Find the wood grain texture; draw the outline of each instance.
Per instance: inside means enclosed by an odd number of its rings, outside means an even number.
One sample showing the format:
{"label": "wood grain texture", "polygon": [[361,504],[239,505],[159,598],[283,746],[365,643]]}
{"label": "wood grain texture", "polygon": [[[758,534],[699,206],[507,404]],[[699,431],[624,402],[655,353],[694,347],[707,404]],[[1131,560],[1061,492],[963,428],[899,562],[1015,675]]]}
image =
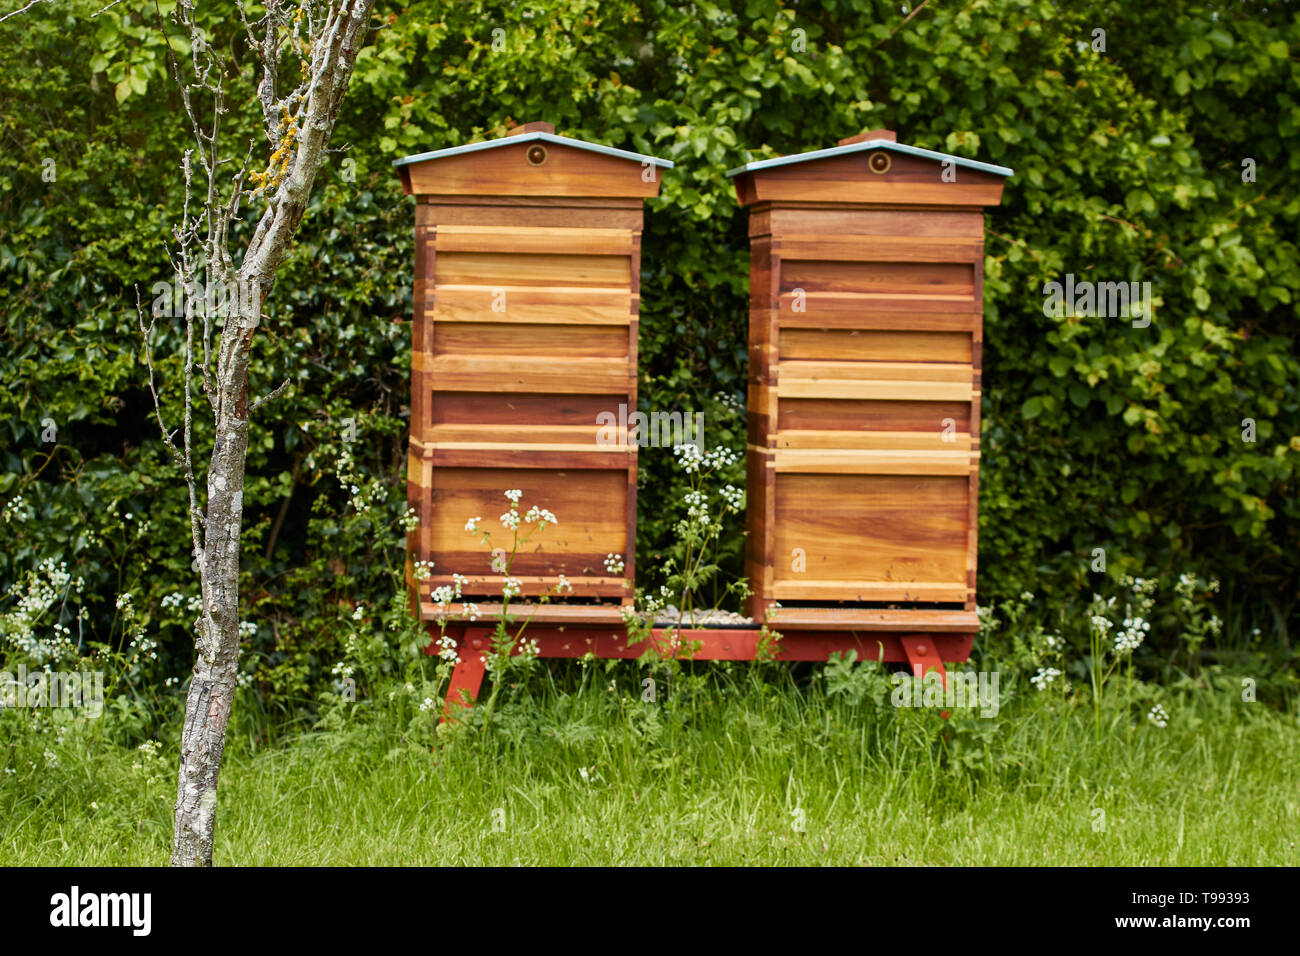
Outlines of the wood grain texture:
{"label": "wood grain texture", "polygon": [[614,197],[652,197],[658,194],[660,169],[654,169],[654,178],[648,181],[644,178],[642,165],[638,162],[553,143],[541,143],[546,152],[546,162],[540,166],[529,164],[527,150],[538,143],[514,144],[406,165],[411,193],[424,196]]}
{"label": "wood grain texture", "polygon": [[495,433],[504,426],[551,426],[569,428],[595,427],[598,416],[606,412],[617,413],[618,406],[627,399],[620,393],[593,395],[553,393],[545,394],[447,391],[439,393],[437,403],[433,406],[430,424],[436,427],[447,425],[466,425],[481,426],[486,434]]}
{"label": "wood grain texture", "polygon": [[781,360],[805,360],[876,361],[930,363],[934,362],[970,364],[972,356],[972,336],[965,332],[893,330],[789,328],[783,320],[779,333],[778,353]]}
{"label": "wood grain texture", "polygon": [[634,250],[634,231],[629,229],[517,226],[476,225],[439,225],[435,230],[436,245],[440,252],[470,252],[490,254],[559,254],[585,256],[614,256],[631,257]]}
{"label": "wood grain texture", "polygon": [[[950,382],[927,380],[876,379],[872,378],[846,379],[821,377],[817,378],[782,378],[776,390],[780,398],[874,400],[896,400],[917,401],[930,400],[968,402],[973,399],[974,392],[969,382]],[[862,374],[870,374],[865,369]]]}
{"label": "wood grain texture", "polygon": [[968,450],[819,448],[779,448],[774,453],[774,467],[778,473],[822,474],[905,475],[936,475],[967,476],[971,471],[972,457]]}
{"label": "wood grain texture", "polygon": [[[573,598],[608,598],[623,599],[628,596],[626,582],[620,578],[592,576],[567,576],[571,589],[560,595],[554,594],[557,580],[554,575],[512,575],[520,585],[520,595],[525,598],[546,595],[556,603]],[[501,599],[504,578],[500,573],[461,575],[462,599],[476,602],[485,599]],[[434,575],[419,583],[418,593],[423,601],[430,601],[432,590],[444,586],[455,586],[458,580],[449,575]],[[479,560],[473,555],[468,559],[473,563]],[[457,600],[452,606],[459,608],[462,602]]]}
{"label": "wood grain texture", "polygon": [[576,358],[597,358],[616,359],[625,364],[630,360],[630,343],[626,326],[609,325],[589,326],[496,321],[438,324],[434,355],[511,356],[545,358],[561,355]]}
{"label": "wood grain texture", "polygon": [[858,380],[862,379],[961,383],[970,386],[972,372],[968,366],[942,362],[868,361],[823,361],[789,360],[783,355],[779,365],[780,383],[791,379],[826,380]]}
{"label": "wood grain texture", "polygon": [[738,176],[737,191],[743,205],[764,202],[825,202],[978,207],[1000,203],[1003,186],[1003,176],[956,167],[956,182],[946,182],[942,180],[943,166],[939,161],[888,151],[890,170],[880,175],[869,170],[868,163],[873,151],[865,150],[819,160],[780,166]]}
{"label": "wood grain texture", "polygon": [[914,206],[890,208],[879,205],[857,205],[845,203],[810,203],[782,202],[757,204],[751,208],[749,231],[751,237],[770,235],[780,238],[789,235],[810,235],[844,237],[905,236],[984,241],[984,219],[982,211],[954,211],[950,209],[919,209]]}
{"label": "wood grain texture", "polygon": [[[835,316],[846,313],[866,319],[868,323],[857,327],[914,328],[957,328],[970,326],[969,315],[977,305],[971,293],[936,288],[912,293],[877,292],[830,292],[808,291],[799,294],[791,290],[781,292],[779,307],[784,322],[800,322],[799,315],[805,315],[815,327],[822,321],[835,321]],[[870,324],[871,316],[879,313],[916,314],[918,323],[925,321],[928,313],[943,313],[935,319],[944,323],[940,325],[901,325],[896,322],[880,326]],[[854,327],[854,322],[841,323],[848,327]]]}
{"label": "wood grain texture", "polygon": [[523,448],[497,444],[478,443],[471,447],[446,447],[435,444],[431,446],[430,458],[435,469],[505,469],[528,470],[534,469],[561,470],[628,470],[636,457],[635,446],[625,449],[572,446],[565,448],[544,444]]}
{"label": "wood grain texture", "polygon": [[[603,564],[607,553],[623,553],[630,576],[634,569],[637,445],[628,445],[626,428],[603,427],[597,416],[636,406],[637,314],[639,307],[642,198],[657,193],[658,180],[644,181],[640,163],[547,143],[545,164],[533,166],[524,157],[528,144],[515,145],[416,164],[408,170],[411,189],[421,195],[416,210],[418,247],[412,368],[411,468],[407,495],[422,517],[412,556],[436,562],[435,575],[411,589],[426,600],[433,586],[450,583],[452,571],[471,576],[466,596],[500,596],[500,576],[492,574],[489,552],[463,527],[468,517],[480,516],[498,544],[512,538],[498,519],[509,508],[503,490],[519,488],[525,504],[549,508],[561,519],[518,555],[512,572],[523,581],[525,594],[546,593],[564,573],[578,599],[624,600],[629,593],[625,580],[610,578]],[[590,621],[601,609],[574,619]]]}
{"label": "wood grain texture", "polygon": [[636,312],[636,296],[629,290],[574,286],[549,288],[519,285],[507,281],[498,286],[436,286],[436,299],[428,314],[438,323],[457,322],[483,323],[495,321],[534,324],[589,325],[629,325]]}
{"label": "wood grain texture", "polygon": [[750,172],[736,177],[737,196],[750,210],[751,263],[748,446],[749,514],[746,568],[755,591],[750,614],[770,610],[777,600],[816,605],[781,610],[827,627],[842,615],[873,612],[836,606],[842,602],[958,604],[969,628],[975,584],[985,207],[1001,199],[1003,177],[950,165],[956,182],[944,182],[942,162],[884,150],[890,168],[878,174],[869,165],[873,149]]}
{"label": "wood grain texture", "polygon": [[777,474],[775,482],[776,554],[787,555],[800,547],[806,556],[806,571],[796,572],[789,560],[777,563],[777,581],[797,584],[810,581],[847,581],[905,586],[942,585],[962,589],[966,587],[968,500],[968,476],[922,477],[878,475]]}
{"label": "wood grain texture", "polygon": [[840,602],[908,604],[961,604],[968,601],[971,591],[967,586],[948,583],[916,581],[904,583],[863,581],[857,578],[847,578],[843,580],[799,581],[779,580],[773,583],[769,592],[772,600],[783,602],[792,601],[817,602],[827,607]]}
{"label": "wood grain texture", "polygon": [[779,286],[782,293],[791,293],[797,288],[811,294],[824,293],[872,294],[896,296],[922,296],[941,299],[960,298],[973,301],[975,285],[973,264],[967,263],[899,263],[884,261],[831,262],[801,260],[784,261]]}
{"label": "wood grain texture", "polygon": [[[907,332],[962,332],[971,335],[980,325],[980,313],[968,311],[969,303],[959,297],[956,303],[926,298],[908,300],[911,304],[906,311],[895,311],[899,302],[895,297],[857,296],[850,298],[832,295],[819,295],[803,298],[804,310],[793,310],[794,296],[787,293],[779,298],[779,329],[900,331]],[[968,310],[958,311],[964,305]]]}
{"label": "wood grain texture", "polygon": [[566,392],[598,394],[630,390],[630,382],[635,373],[624,359],[455,355],[438,355],[432,361],[433,391],[495,391],[533,393],[542,392]]}
{"label": "wood grain texture", "polygon": [[416,207],[417,226],[462,226],[525,228],[572,228],[576,222],[587,228],[640,230],[642,222],[642,201],[638,199],[601,198],[595,199],[576,197],[556,198],[534,197],[459,197],[441,196],[435,201],[423,196]]}
{"label": "wood grain texture", "polygon": [[625,256],[499,253],[493,252],[445,252],[439,251],[434,278],[438,287],[475,286],[492,289],[514,286],[537,288],[555,287],[568,288],[631,288],[630,260]]}
{"label": "wood grain texture", "polygon": [[774,247],[784,259],[845,262],[862,261],[934,263],[967,263],[982,257],[982,241],[973,237],[864,235],[831,236],[815,233],[797,233],[774,236]]}
{"label": "wood grain texture", "polygon": [[912,450],[954,453],[969,457],[972,451],[971,435],[941,428],[922,431],[794,429],[778,431],[775,437],[775,449],[884,450]]}
{"label": "wood grain texture", "polygon": [[[519,446],[524,445],[546,447],[553,445],[576,446],[592,449],[606,446],[601,442],[606,436],[603,426],[593,423],[577,425],[499,425],[492,427],[477,422],[473,424],[436,424],[429,427],[427,440],[436,446],[451,447],[466,443]],[[626,444],[628,429],[612,428],[609,433],[616,444]]]}
{"label": "wood grain texture", "polygon": [[[978,630],[978,615],[967,611],[920,609],[866,609],[846,607],[784,607],[777,612],[774,622],[779,629],[809,631],[834,630],[933,633],[972,633]],[[867,655],[860,655],[858,659],[867,659]]]}
{"label": "wood grain texture", "polygon": [[972,408],[970,401],[858,401],[803,399],[788,399],[781,402],[776,424],[782,433],[800,430],[865,431],[940,434],[951,420],[952,432],[969,436],[974,428],[971,424]]}
{"label": "wood grain texture", "polygon": [[[516,602],[512,601],[508,608],[500,602],[479,604],[473,620],[481,622],[496,622],[506,617],[515,628],[526,622],[530,625],[602,625],[622,629],[623,616],[621,606]],[[462,602],[453,602],[445,611],[436,605],[427,602],[421,605],[425,620],[465,621],[471,619]],[[528,585],[546,579],[529,579]]]}
{"label": "wood grain texture", "polygon": [[521,490],[524,509],[536,504],[553,511],[559,523],[535,535],[517,555],[513,571],[518,575],[556,575],[563,573],[573,577],[608,577],[602,562],[608,553],[628,553],[625,499],[627,491],[626,470],[560,470],[470,467],[462,468],[434,468],[430,496],[432,511],[431,541],[433,554],[440,556],[437,569],[469,575],[491,574],[491,555],[474,534],[465,530],[466,521],[477,516],[496,542],[506,547],[513,537],[499,521],[510,505],[503,492],[512,488]]}

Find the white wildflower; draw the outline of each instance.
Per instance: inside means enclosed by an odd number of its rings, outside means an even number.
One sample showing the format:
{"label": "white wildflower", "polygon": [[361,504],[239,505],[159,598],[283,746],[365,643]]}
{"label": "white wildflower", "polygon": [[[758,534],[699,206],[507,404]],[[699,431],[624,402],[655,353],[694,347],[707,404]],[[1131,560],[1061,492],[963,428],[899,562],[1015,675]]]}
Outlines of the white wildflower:
{"label": "white wildflower", "polygon": [[1161,704],[1156,703],[1147,716],[1148,721],[1158,728],[1162,729],[1167,727],[1169,716]]}
{"label": "white wildflower", "polygon": [[744,506],[745,495],[744,490],[728,484],[723,487],[719,493],[721,497],[731,509],[738,511],[743,510]]}
{"label": "white wildflower", "polygon": [[1057,677],[1061,676],[1061,671],[1055,668],[1047,667],[1049,668],[1039,668],[1038,672],[1034,676],[1030,678],[1030,682],[1040,691],[1045,690]]}
{"label": "white wildflower", "polygon": [[1134,618],[1126,618],[1115,638],[1115,649],[1118,654],[1132,653],[1140,646],[1150,628],[1149,622],[1139,616]]}

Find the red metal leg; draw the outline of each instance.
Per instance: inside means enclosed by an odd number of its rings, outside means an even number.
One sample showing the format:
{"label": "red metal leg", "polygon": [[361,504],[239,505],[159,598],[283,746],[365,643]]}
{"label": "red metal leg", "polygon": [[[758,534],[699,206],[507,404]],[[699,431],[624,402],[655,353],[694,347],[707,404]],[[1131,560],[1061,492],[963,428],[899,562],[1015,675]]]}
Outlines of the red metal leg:
{"label": "red metal leg", "polygon": [[441,723],[454,718],[457,711],[473,705],[478,696],[486,668],[482,659],[488,649],[488,637],[492,633],[490,629],[467,628],[458,648],[459,660],[452,672],[446,696]]}
{"label": "red metal leg", "polygon": [[[914,635],[898,637],[915,677],[920,678],[933,669],[938,672],[946,690],[948,684],[946,672],[933,638],[925,635]],[[949,712],[945,710],[941,712],[941,717],[946,720],[949,716]]]}

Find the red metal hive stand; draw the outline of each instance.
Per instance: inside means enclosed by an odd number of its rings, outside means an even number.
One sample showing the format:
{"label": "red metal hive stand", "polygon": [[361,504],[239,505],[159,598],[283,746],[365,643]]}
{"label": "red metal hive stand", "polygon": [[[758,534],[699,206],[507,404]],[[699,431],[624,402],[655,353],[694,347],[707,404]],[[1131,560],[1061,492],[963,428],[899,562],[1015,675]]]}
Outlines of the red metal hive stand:
{"label": "red metal hive stand", "polygon": [[[1007,169],[902,144],[883,129],[844,140],[835,148],[757,162],[733,171],[740,202],[750,208],[751,270],[747,573],[754,592],[749,614],[781,635],[769,650],[776,661],[824,661],[835,652],[912,665],[917,674],[968,658],[976,631],[975,578],[984,206],[998,204]],[[405,190],[418,198],[409,496],[421,522],[407,540],[411,561],[435,561],[435,576],[407,584],[432,637],[439,631],[429,589],[466,574],[465,597],[479,603],[480,618],[446,625],[459,650],[444,714],[476,700],[501,603],[487,555],[473,553],[464,521],[504,510],[503,488],[524,488],[526,502],[555,510],[561,522],[514,570],[526,597],[544,593],[565,574],[582,602],[511,607],[544,658],[639,658],[646,645],[628,645],[622,614],[631,590],[602,569],[605,553],[635,554],[636,443],[599,443],[594,412],[635,408],[642,202],[657,193],[661,160],[555,135],[550,124],[531,123],[504,138],[399,160]],[[760,652],[760,627],[655,628],[649,639],[660,653],[698,660],[754,660]]]}

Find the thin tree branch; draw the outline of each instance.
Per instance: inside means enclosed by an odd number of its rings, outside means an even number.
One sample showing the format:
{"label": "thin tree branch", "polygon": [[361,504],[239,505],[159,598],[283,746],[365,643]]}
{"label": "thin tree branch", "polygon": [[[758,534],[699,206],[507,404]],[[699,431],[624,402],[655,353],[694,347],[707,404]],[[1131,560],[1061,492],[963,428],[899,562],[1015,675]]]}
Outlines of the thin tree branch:
{"label": "thin tree branch", "polygon": [[35,6],[39,3],[46,2],[50,2],[50,0],[32,0],[23,7],[13,11],[0,17],[0,22],[27,11]]}
{"label": "thin tree branch", "polygon": [[259,408],[279,397],[287,389],[291,382],[291,379],[287,379],[264,397],[254,402],[248,409],[250,415]]}

